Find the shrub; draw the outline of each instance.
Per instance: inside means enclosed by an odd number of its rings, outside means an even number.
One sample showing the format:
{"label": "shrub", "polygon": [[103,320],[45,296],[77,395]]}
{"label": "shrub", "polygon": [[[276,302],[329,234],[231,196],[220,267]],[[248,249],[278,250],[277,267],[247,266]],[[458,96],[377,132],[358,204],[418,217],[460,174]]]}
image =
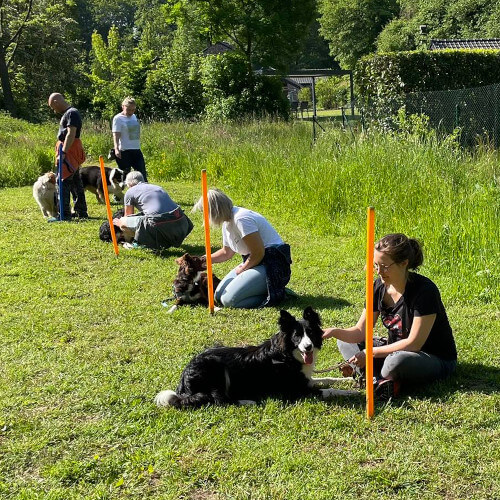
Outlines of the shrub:
{"label": "shrub", "polygon": [[223,121],[239,119],[249,116],[259,117],[267,115],[287,118],[289,109],[287,100],[282,90],[282,84],[279,77],[271,77],[259,75],[254,75],[252,70],[248,68],[247,63],[243,57],[234,53],[227,53],[221,55],[209,56],[204,59],[201,66],[201,79],[204,91],[204,97],[206,102],[205,115],[210,121]]}
{"label": "shrub", "polygon": [[318,106],[327,109],[337,108],[347,103],[349,94],[349,78],[332,76],[327,78],[318,79],[315,86],[316,95]]}
{"label": "shrub", "polygon": [[500,52],[492,50],[444,50],[442,51],[419,51],[378,54],[362,58],[357,64],[355,74],[358,98],[362,106],[376,107],[375,111],[378,116],[385,116],[394,109],[394,103],[404,103],[402,98],[406,93],[478,87],[500,82]]}

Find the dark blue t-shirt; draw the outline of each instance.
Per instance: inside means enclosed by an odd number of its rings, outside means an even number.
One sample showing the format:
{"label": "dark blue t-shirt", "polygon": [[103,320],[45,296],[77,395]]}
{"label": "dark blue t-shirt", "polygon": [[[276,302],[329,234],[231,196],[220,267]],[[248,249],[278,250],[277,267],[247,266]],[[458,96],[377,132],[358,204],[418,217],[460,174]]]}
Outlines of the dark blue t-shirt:
{"label": "dark blue t-shirt", "polygon": [[436,314],[436,318],[426,341],[420,351],[435,355],[446,360],[457,360],[456,346],[446,312],[437,286],[428,278],[416,273],[410,272],[404,293],[394,306],[388,306],[383,303],[386,288],[379,277],[374,284],[374,299],[373,310],[380,313],[382,324],[388,329],[388,340],[389,344],[408,337],[410,332],[414,317]]}
{"label": "dark blue t-shirt", "polygon": [[76,133],[75,138],[79,138],[82,126],[82,120],[80,114],[76,108],[70,107],[64,112],[62,117],[60,121],[59,129],[57,138],[61,141],[64,141],[67,134],[67,128],[71,126],[72,127],[76,127]]}

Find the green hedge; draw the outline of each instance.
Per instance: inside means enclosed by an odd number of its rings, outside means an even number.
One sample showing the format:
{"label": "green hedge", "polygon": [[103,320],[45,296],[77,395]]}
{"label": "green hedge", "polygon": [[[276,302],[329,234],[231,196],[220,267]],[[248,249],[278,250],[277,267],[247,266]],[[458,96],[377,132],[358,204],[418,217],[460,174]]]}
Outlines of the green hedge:
{"label": "green hedge", "polygon": [[356,64],[355,77],[358,98],[361,105],[365,105],[376,103],[378,107],[389,101],[396,101],[407,93],[479,87],[496,83],[500,83],[500,51],[490,50],[440,50],[438,51],[422,51],[383,53],[364,57]]}

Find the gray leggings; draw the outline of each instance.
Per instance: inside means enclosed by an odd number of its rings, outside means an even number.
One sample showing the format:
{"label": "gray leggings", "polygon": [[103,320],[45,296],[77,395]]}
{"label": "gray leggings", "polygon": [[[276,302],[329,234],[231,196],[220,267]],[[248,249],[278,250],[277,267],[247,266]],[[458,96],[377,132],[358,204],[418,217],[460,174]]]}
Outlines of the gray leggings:
{"label": "gray leggings", "polygon": [[[390,354],[385,358],[374,358],[374,376],[393,379],[409,384],[419,384],[423,382],[427,383],[448,377],[456,368],[456,360],[444,360],[434,355],[428,354],[424,352],[397,351]],[[361,350],[365,348],[365,343],[348,343],[338,340],[336,341],[340,352],[346,361]],[[374,338],[374,347],[386,344],[382,339]]]}

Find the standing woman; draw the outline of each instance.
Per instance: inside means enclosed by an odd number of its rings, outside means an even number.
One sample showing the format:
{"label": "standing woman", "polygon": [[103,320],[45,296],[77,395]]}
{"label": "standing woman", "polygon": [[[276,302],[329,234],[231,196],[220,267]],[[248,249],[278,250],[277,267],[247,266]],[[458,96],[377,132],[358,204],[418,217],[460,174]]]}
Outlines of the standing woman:
{"label": "standing woman", "polygon": [[144,182],[148,182],[147,177],[144,157],[140,147],[140,124],[135,114],[136,108],[136,103],[134,99],[130,97],[126,97],[122,103],[122,112],[114,116],[112,123],[113,142],[116,159],[118,165],[125,175],[129,173],[132,168],[140,172],[144,178]]}
{"label": "standing woman", "polygon": [[[375,338],[373,351],[374,363],[374,374],[377,379],[374,394],[383,400],[397,395],[400,385],[420,385],[449,376],[455,369],[457,361],[457,353],[454,338],[438,288],[431,280],[410,270],[415,270],[424,262],[421,246],[418,241],[401,234],[390,234],[385,236],[376,243],[374,254],[374,267],[379,276],[374,285],[374,324],[380,318],[388,333],[388,338]],[[355,326],[347,329],[329,328],[325,330],[324,338],[335,337],[341,354],[359,372],[364,371],[366,361],[365,340],[366,308]]]}
{"label": "standing woman", "polygon": [[[279,304],[285,297],[285,287],[289,281],[291,273],[291,266],[290,246],[286,244],[268,221],[259,213],[233,205],[232,200],[224,193],[217,189],[208,190],[209,222],[211,226],[222,226],[223,247],[211,255],[213,263],[225,262],[239,253],[244,261],[225,276],[215,291],[215,300],[225,307],[244,308],[254,308]],[[203,200],[201,197],[193,208],[193,211],[203,211]]]}

